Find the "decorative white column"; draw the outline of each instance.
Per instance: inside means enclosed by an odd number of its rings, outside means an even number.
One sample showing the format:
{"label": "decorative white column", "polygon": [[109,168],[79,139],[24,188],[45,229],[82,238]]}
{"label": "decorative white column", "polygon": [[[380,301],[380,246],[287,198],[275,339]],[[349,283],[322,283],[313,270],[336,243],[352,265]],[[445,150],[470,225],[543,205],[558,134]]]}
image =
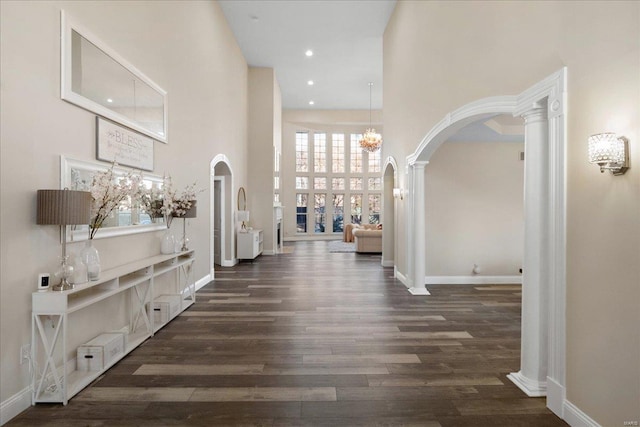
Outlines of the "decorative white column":
{"label": "decorative white column", "polygon": [[548,123],[546,106],[538,105],[522,114],[525,120],[525,150],[524,211],[525,219],[524,242],[525,246],[523,266],[521,346],[521,367],[520,372],[509,374],[508,378],[512,381],[529,396],[545,396],[547,385],[548,348],[549,266],[549,244],[547,236],[549,209],[549,179],[546,172],[548,168]]}
{"label": "decorative white column", "polygon": [[425,167],[429,162],[416,162],[412,165],[413,173],[413,227],[412,234],[414,235],[413,242],[413,280],[412,285],[409,291],[412,295],[431,295],[426,288],[425,282],[426,268],[425,270],[426,258],[426,229],[425,225],[426,221],[425,208]]}

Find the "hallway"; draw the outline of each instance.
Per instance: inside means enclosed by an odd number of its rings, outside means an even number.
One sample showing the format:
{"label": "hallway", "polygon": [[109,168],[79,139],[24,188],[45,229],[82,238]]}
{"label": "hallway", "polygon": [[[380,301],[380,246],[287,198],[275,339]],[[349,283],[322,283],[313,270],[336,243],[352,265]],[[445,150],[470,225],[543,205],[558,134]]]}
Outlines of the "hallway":
{"label": "hallway", "polygon": [[12,426],[56,425],[72,426],[249,425],[272,426],[442,426],[560,426],[567,425],[545,408],[544,398],[528,398],[505,377],[520,368],[520,285],[482,286],[430,285],[431,297],[411,296],[400,282],[392,278],[394,269],[380,267],[380,256],[349,253],[328,253],[328,242],[293,242],[294,252],[277,256],[261,256],[254,261],[216,271],[216,280],[199,290],[195,304],[70,401],[69,406],[38,404],[6,424]]}

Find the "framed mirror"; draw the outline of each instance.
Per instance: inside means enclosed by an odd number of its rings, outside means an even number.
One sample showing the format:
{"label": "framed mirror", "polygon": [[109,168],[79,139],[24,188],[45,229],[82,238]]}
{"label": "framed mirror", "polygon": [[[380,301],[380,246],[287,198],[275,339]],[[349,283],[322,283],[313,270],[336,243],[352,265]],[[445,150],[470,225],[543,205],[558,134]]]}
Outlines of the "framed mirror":
{"label": "framed mirror", "polygon": [[61,10],[61,98],[64,100],[135,130],[167,144],[167,95],[165,91],[131,64]]}
{"label": "framed mirror", "polygon": [[[114,210],[97,232],[94,239],[161,230],[167,228],[162,217],[152,217],[136,200],[126,199]],[[72,159],[61,156],[60,160],[61,174],[60,188],[67,188],[74,190],[90,191],[95,172],[105,171],[111,168],[111,164],[84,161]],[[89,235],[89,225],[68,226],[67,241],[78,241],[87,240]],[[143,174],[143,184],[148,189],[154,188],[160,190],[163,184],[163,176],[146,173]],[[133,169],[115,166],[114,174],[118,180]]]}
{"label": "framed mirror", "polygon": [[237,206],[238,204],[238,211],[246,211],[246,205],[247,207],[246,199],[246,195],[244,187],[240,187],[238,191]]}

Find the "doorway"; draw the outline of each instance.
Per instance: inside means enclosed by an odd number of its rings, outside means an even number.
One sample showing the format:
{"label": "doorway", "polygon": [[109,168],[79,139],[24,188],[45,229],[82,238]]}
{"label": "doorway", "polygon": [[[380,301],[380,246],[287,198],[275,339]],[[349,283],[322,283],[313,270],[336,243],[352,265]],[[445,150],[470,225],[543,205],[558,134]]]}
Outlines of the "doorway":
{"label": "doorway", "polygon": [[210,270],[211,278],[215,280],[215,266],[227,267],[235,265],[236,261],[234,254],[235,252],[233,219],[233,172],[228,158],[222,154],[218,154],[210,163],[210,197],[211,203],[210,210],[211,214],[210,221]]}

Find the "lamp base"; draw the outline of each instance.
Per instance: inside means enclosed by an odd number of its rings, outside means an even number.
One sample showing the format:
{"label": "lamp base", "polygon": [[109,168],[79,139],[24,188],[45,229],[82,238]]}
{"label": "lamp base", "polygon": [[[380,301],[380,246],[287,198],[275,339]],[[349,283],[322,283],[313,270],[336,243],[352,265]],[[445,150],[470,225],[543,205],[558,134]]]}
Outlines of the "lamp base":
{"label": "lamp base", "polygon": [[74,288],[74,285],[68,282],[66,278],[63,278],[60,283],[57,284],[51,287],[52,291],[64,291],[69,290]]}

